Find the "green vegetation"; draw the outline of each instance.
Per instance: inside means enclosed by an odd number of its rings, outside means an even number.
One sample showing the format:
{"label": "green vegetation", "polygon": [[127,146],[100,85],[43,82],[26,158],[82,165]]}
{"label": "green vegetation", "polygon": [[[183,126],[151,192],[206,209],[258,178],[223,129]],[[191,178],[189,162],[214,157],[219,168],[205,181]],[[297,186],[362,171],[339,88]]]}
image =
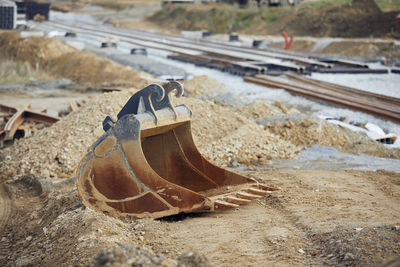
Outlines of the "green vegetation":
{"label": "green vegetation", "polygon": [[400,4],[400,0],[377,0],[379,7],[371,0],[319,0],[317,1],[306,1],[298,6],[269,7],[259,8],[242,8],[226,4],[216,4],[209,6],[200,4],[187,6],[177,5],[171,5],[167,6],[152,16],[148,18],[151,22],[155,22],[162,27],[174,28],[180,30],[200,30],[207,29],[214,33],[222,33],[237,32],[251,34],[264,34],[277,35],[284,31],[288,32],[297,36],[306,36],[357,37],[383,36],[394,37],[393,33],[399,32],[397,24],[392,13],[381,13],[379,9],[383,3],[387,5],[382,11],[386,11],[390,8],[396,9]]}
{"label": "green vegetation", "polygon": [[215,33],[233,32],[243,30],[257,24],[263,24],[273,22],[275,21],[284,14],[287,13],[290,7],[280,8],[276,7],[270,8],[255,8],[241,9],[237,7],[229,5],[220,5],[220,6],[209,8],[210,9],[193,10],[180,6],[168,6],[148,19],[161,25],[171,25],[181,30],[198,30],[207,29]]}
{"label": "green vegetation", "polygon": [[389,11],[399,11],[400,13],[400,1],[398,0],[375,0],[375,1],[382,11],[386,12]]}
{"label": "green vegetation", "polygon": [[[302,3],[302,6],[306,6],[319,7],[334,4],[338,4],[342,5],[349,4],[353,1],[351,0],[320,0],[316,1],[306,1]],[[381,10],[385,12],[390,11],[400,11],[400,0],[375,0],[375,3],[379,6]]]}
{"label": "green vegetation", "polygon": [[302,5],[303,6],[320,7],[328,5],[336,4],[343,5],[348,4],[352,2],[352,0],[321,0],[317,1],[311,1],[303,2]]}
{"label": "green vegetation", "polygon": [[23,83],[28,82],[32,79],[39,80],[49,80],[51,77],[45,73],[37,69],[33,69],[28,62],[22,63],[17,63],[12,61],[2,60],[0,62],[0,84],[15,83]]}
{"label": "green vegetation", "polygon": [[106,0],[96,0],[92,2],[92,5],[95,5],[110,9],[116,10],[117,11],[121,11],[130,7],[131,7],[131,4],[123,2]]}

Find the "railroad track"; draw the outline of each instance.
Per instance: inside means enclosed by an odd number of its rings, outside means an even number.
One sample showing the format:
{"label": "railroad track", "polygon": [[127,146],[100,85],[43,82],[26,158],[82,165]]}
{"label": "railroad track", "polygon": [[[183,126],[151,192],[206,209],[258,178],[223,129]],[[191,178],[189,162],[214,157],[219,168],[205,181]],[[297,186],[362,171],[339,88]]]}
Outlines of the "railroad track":
{"label": "railroad track", "polygon": [[[139,32],[137,31],[130,33],[125,33],[113,30],[94,28],[86,26],[74,25],[68,25],[56,22],[46,22],[47,25],[53,25],[62,29],[72,31],[76,31],[80,33],[88,34],[104,38],[107,37],[113,37],[118,38],[122,41],[136,45],[144,46],[149,48],[158,49],[179,54],[191,56],[199,56],[202,52],[210,56],[223,58],[234,61],[247,61],[251,60],[256,61],[263,61],[270,64],[283,64],[282,60],[258,53],[242,51],[231,46],[227,50],[227,46],[211,44],[207,45],[200,41],[191,41],[186,38],[184,42],[176,37],[167,38],[163,36],[149,36],[141,34],[136,34]],[[291,66],[294,68],[299,68],[299,65],[288,61],[283,63],[287,66]],[[305,66],[300,65],[300,67],[305,68]]]}
{"label": "railroad track", "polygon": [[274,88],[283,88],[291,93],[322,101],[344,107],[363,112],[398,123],[400,123],[400,99],[377,94],[352,88],[326,82],[319,81],[292,73],[290,72],[280,77],[274,77],[263,75],[257,75],[253,77],[244,77],[245,81],[257,84]]}
{"label": "railroad track", "polygon": [[74,25],[51,21],[44,24],[65,30],[74,31],[86,34],[94,35],[100,37],[115,37],[125,42],[150,48],[163,50],[183,55],[192,56],[204,54],[209,57],[222,58],[233,61],[260,62],[267,66],[279,69],[295,71],[301,73],[305,73],[313,71],[327,73],[388,73],[388,69],[371,69],[364,63],[354,61],[313,56],[313,58],[302,53],[270,49],[263,49],[231,45],[225,42],[220,42],[209,40],[187,38],[140,31],[123,29],[107,26],[101,28],[97,25],[85,24],[84,26],[75,24]]}
{"label": "railroad track", "polygon": [[172,52],[179,55],[175,59],[225,71],[238,75],[245,76],[249,74],[253,76],[244,78],[245,81],[275,88],[282,88],[292,93],[371,114],[375,116],[400,123],[399,99],[388,97],[334,84],[314,80],[290,73],[276,77],[263,75],[270,66],[281,68],[279,74],[289,70],[303,73],[310,69],[320,68],[326,71],[339,62],[343,66],[342,70],[352,69],[354,73],[360,73],[370,71],[367,65],[359,62],[346,60],[337,60],[337,62],[330,60],[321,61],[317,58],[310,58],[302,54],[296,54],[284,51],[280,53],[244,47],[240,47],[214,41],[196,40],[181,37],[108,27],[102,28],[92,25],[70,25],[57,22],[46,22],[47,27],[54,27],[68,31],[76,31],[77,33],[100,37],[115,37],[126,43]]}

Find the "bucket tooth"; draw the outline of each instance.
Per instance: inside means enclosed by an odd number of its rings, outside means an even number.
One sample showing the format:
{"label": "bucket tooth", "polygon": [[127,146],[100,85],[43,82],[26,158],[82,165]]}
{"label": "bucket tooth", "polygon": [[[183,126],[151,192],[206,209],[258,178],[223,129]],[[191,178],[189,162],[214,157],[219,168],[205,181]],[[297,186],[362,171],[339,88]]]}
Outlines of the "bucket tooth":
{"label": "bucket tooth", "polygon": [[275,191],[279,190],[278,188],[267,186],[263,184],[256,184],[252,185],[252,187],[260,189],[266,191],[270,192],[271,191]]}
{"label": "bucket tooth", "polygon": [[234,196],[228,196],[224,197],[225,198],[223,199],[227,202],[240,205],[241,204],[247,203],[251,201],[250,200],[236,197]]}
{"label": "bucket tooth", "polygon": [[260,196],[264,196],[264,195],[268,194],[269,191],[265,191],[260,189],[254,188],[249,188],[245,189],[246,192],[256,195]]}
{"label": "bucket tooth", "polygon": [[241,198],[249,200],[251,200],[255,199],[260,198],[260,197],[261,196],[252,194],[245,192],[238,192],[236,195]]}
{"label": "bucket tooth", "polygon": [[253,179],[216,166],[203,157],[195,145],[191,132],[191,110],[184,105],[174,106],[169,97],[170,92],[175,92],[178,97],[183,95],[183,88],[178,82],[171,82],[163,86],[152,84],[141,90],[131,97],[118,114],[116,122],[108,116],[103,122],[103,128],[105,132],[92,146],[79,164],[76,173],[77,188],[84,205],[116,217],[127,216],[159,218],[184,212],[208,212],[238,207],[243,204],[260,197],[275,189],[259,184]]}
{"label": "bucket tooth", "polygon": [[221,200],[216,200],[214,203],[214,209],[216,210],[220,210],[232,208],[236,208],[240,206],[239,205],[232,203]]}

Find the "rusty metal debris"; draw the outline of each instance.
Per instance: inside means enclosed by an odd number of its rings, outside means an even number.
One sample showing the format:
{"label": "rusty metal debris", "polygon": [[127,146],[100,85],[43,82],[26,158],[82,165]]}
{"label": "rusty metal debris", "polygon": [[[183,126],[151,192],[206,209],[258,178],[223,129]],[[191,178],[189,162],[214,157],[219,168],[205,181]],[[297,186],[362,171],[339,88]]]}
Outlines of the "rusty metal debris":
{"label": "rusty metal debris", "polygon": [[4,142],[11,141],[18,138],[30,136],[35,131],[44,127],[52,124],[58,121],[58,118],[48,115],[42,112],[41,113],[32,111],[30,105],[28,105],[23,108],[19,109],[12,107],[0,104],[0,147],[4,147]]}
{"label": "rusty metal debris", "polygon": [[148,86],[132,96],[119,113],[115,122],[108,116],[103,123],[105,134],[95,142],[81,161],[76,171],[77,187],[84,205],[117,217],[128,215],[136,217],[147,217],[158,218],[185,212],[209,212],[231,208],[235,208],[254,199],[259,198],[277,189],[259,183],[253,179],[216,166],[204,158],[197,149],[191,136],[191,110],[184,105],[174,106],[170,100],[169,95],[173,90],[179,98],[183,93],[183,88],[178,82],[170,82],[162,87],[155,84]]}

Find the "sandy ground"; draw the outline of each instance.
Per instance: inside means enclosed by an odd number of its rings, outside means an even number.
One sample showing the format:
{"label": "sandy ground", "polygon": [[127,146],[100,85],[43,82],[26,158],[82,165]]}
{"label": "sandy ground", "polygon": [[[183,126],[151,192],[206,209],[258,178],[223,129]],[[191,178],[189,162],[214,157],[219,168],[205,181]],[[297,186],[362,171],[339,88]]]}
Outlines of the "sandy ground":
{"label": "sandy ground", "polygon": [[[40,262],[51,265],[60,262],[68,262],[80,265],[85,264],[102,249],[111,248],[116,242],[137,246],[145,246],[167,258],[175,258],[186,251],[195,251],[207,257],[213,266],[296,266],[315,265],[358,266],[375,264],[392,259],[399,255],[400,247],[400,209],[397,204],[400,199],[400,175],[383,171],[377,172],[345,171],[314,171],[268,172],[255,170],[244,173],[266,183],[280,187],[280,190],[262,199],[226,212],[184,215],[180,215],[158,220],[143,219],[134,221],[119,221],[81,208],[76,192],[71,185],[65,185],[39,195],[34,183],[25,183],[6,185],[14,194],[12,211],[5,209],[8,205],[2,205],[2,221],[8,220],[8,225],[2,233],[1,252],[7,244],[10,249],[0,262],[3,266],[13,263],[36,264]],[[82,226],[68,226],[63,224],[73,221],[76,216]],[[77,242],[82,250],[69,250]],[[14,225],[24,222],[24,227],[16,229]],[[2,193],[2,202],[7,201],[6,195]],[[90,246],[87,237],[93,235]],[[45,252],[50,249],[54,251],[52,255]]]}

